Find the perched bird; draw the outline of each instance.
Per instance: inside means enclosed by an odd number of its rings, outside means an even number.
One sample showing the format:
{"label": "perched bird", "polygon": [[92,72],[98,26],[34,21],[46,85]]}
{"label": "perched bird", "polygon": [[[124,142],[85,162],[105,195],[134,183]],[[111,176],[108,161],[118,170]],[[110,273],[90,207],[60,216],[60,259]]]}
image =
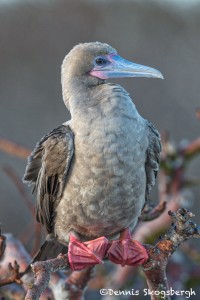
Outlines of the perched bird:
{"label": "perched bird", "polygon": [[105,43],[93,42],[80,44],[74,47],[65,58],[62,65],[62,89],[64,102],[71,114],[71,119],[42,138],[30,155],[23,180],[27,183],[32,184],[37,195],[36,210],[38,222],[42,223],[52,238],[47,240],[35,258],[42,259],[48,255],[52,249],[51,243],[58,243],[57,252],[68,251],[70,265],[73,270],[79,270],[101,262],[106,257],[116,263],[131,265],[143,264],[148,258],[145,248],[138,242],[131,239],[131,233],[136,225],[142,210],[149,196],[149,192],[154,184],[159,165],[159,156],[161,149],[159,133],[150,122],[141,117],[129,95],[120,85],[106,82],[106,79],[124,77],[143,77],[164,78],[158,70],[130,62],[120,57],[114,48]]}

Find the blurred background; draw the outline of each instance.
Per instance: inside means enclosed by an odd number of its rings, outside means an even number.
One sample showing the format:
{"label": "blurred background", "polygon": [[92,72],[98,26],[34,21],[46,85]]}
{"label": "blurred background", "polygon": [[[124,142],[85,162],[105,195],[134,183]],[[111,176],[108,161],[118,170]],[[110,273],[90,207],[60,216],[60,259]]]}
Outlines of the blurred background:
{"label": "blurred background", "polygon": [[[74,45],[81,42],[100,41],[108,43],[116,49],[121,56],[129,60],[159,69],[164,75],[165,80],[154,80],[142,78],[114,80],[122,85],[131,95],[140,113],[154,124],[160,132],[169,132],[172,145],[185,145],[189,142],[199,137],[200,127],[198,116],[200,101],[200,1],[168,0],[128,0],[110,0],[105,1],[91,0],[23,0],[0,0],[0,136],[22,146],[32,149],[41,137],[67,120],[70,116],[62,100],[62,94],[60,80],[60,67],[64,57]],[[26,165],[26,160],[13,155],[9,155],[5,149],[0,152],[0,219],[4,232],[11,232],[18,237],[29,222],[31,215],[20,194],[19,189],[8,174],[11,169],[21,178]],[[187,205],[196,213],[196,222],[200,223],[199,186],[190,189],[193,193],[189,193]],[[190,164],[187,171],[192,178],[199,178],[200,160],[197,156]],[[30,190],[25,186],[25,191],[30,195]],[[157,197],[156,188],[152,196]]]}

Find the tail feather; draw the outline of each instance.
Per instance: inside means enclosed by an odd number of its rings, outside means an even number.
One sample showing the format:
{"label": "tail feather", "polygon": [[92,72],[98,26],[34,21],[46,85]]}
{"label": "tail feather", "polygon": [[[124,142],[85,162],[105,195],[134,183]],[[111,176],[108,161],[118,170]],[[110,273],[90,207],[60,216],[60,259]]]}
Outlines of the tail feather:
{"label": "tail feather", "polygon": [[45,261],[51,259],[56,258],[60,253],[65,254],[68,252],[68,247],[63,244],[61,244],[58,240],[54,239],[49,239],[51,240],[45,240],[38,252],[34,255],[33,259],[25,271],[24,274],[30,271],[31,269],[31,264],[32,264],[37,261]]}

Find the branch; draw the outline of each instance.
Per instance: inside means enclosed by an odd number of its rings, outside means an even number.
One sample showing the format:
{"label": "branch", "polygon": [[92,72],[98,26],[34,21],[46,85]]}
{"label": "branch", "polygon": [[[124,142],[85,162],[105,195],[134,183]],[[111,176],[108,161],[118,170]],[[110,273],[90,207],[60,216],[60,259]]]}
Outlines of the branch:
{"label": "branch", "polygon": [[199,121],[200,119],[200,107],[197,107],[195,111],[196,111],[196,116]]}
{"label": "branch", "polygon": [[[0,264],[0,284],[3,295],[7,295],[11,290],[14,286],[13,284],[9,288],[9,284],[15,283],[21,286],[15,285],[16,291],[19,295],[20,299],[24,298],[27,287],[32,290],[31,293],[36,293],[36,297],[39,297],[39,291],[32,291],[40,288],[37,285],[37,281],[34,285],[29,283],[34,281],[32,273],[24,274],[24,270],[26,270],[31,260],[31,258],[20,241],[13,237],[12,234],[6,234],[3,237],[7,242],[6,250]],[[47,289],[45,291],[41,296],[40,299],[59,299],[59,300],[65,299],[78,300],[82,298],[83,292],[85,288],[93,273],[92,269],[88,269],[80,272],[75,272],[67,278],[65,274],[58,273],[54,273],[51,277],[50,286],[51,290]],[[38,262],[34,264],[33,269],[35,273],[36,277],[40,277],[38,279],[39,283],[44,284],[44,290],[48,282],[48,276],[45,272],[49,273],[54,272],[58,269],[62,269],[66,267],[68,262],[67,258],[64,254],[64,256],[59,256],[59,261],[57,257],[57,259],[45,262]],[[47,278],[46,282],[41,283],[41,278]],[[68,298],[64,297],[68,294]],[[61,294],[63,298],[61,299]]]}
{"label": "branch", "polygon": [[6,238],[3,234],[2,236],[1,225],[0,223],[0,261],[5,251],[6,245]]}
{"label": "branch", "polygon": [[[20,267],[16,260],[13,261],[13,259],[7,264],[7,253],[9,253],[10,249],[10,241],[12,238],[12,236],[5,236],[1,235],[1,227],[0,230],[0,258],[4,257],[3,258],[1,262],[1,273],[0,275],[7,273],[6,271],[5,273],[5,265],[9,265],[8,266],[8,273],[7,275],[0,279],[0,287],[13,283],[16,283],[21,285],[23,283],[21,279],[21,275],[20,270],[19,272]],[[14,243],[11,248],[12,254],[13,255],[14,254],[16,245]],[[6,246],[6,239],[7,237],[7,249]],[[9,251],[5,252],[5,249]],[[4,254],[6,255],[3,256],[3,253]]]}
{"label": "branch", "polygon": [[[24,272],[27,268],[31,260],[30,256],[20,241],[12,236],[12,234],[5,234],[6,242],[6,249],[0,263],[0,272],[1,294],[7,299],[24,299],[26,292],[27,286],[27,282],[34,281],[33,274],[29,273],[24,275]],[[48,288],[45,292],[40,298],[41,300],[54,299],[52,293]],[[23,285],[20,279],[20,277],[23,281]]]}
{"label": "branch", "polygon": [[188,144],[187,146],[182,149],[180,149],[180,154],[182,154],[187,158],[193,157],[194,156],[199,153],[200,153],[200,138],[197,138],[197,139]]}
{"label": "branch", "polygon": [[158,204],[157,206],[151,207],[153,206],[148,206],[146,205],[139,219],[139,221],[151,221],[157,218],[165,211],[167,203],[166,201],[161,200]]}
{"label": "branch", "polygon": [[94,271],[93,268],[89,268],[81,271],[76,271],[72,272],[72,273],[67,280],[68,287],[69,291],[69,299],[72,300],[82,300],[83,298],[83,294],[84,290],[87,286],[88,283],[93,276],[94,275]]}
{"label": "branch", "polygon": [[25,292],[23,287],[22,286],[15,283],[10,284],[12,285],[7,285],[0,288],[0,298],[1,300],[6,299],[6,300],[11,299],[16,300],[20,300],[24,299],[25,295]]}
{"label": "branch", "polygon": [[[191,221],[191,218],[195,215],[182,208],[175,213],[170,211],[169,214],[174,222],[169,230],[159,242],[154,246],[146,245],[149,257],[148,261],[143,267],[149,289],[152,293],[151,300],[159,300],[161,292],[166,294],[162,298],[166,300],[171,298],[167,293],[169,289],[166,274],[166,267],[171,256],[181,243],[192,238],[200,238],[200,227]],[[37,262],[32,265],[32,269],[35,274],[35,283],[30,285],[25,300],[34,300],[38,299],[49,283],[50,277],[50,273],[63,269],[69,268],[68,255],[66,254],[60,254],[57,258],[41,262]],[[90,270],[87,270],[81,274],[75,273],[71,275],[68,280],[69,287],[73,290],[73,283],[80,284],[80,291],[82,294],[82,290],[86,285],[90,277]],[[81,296],[78,292],[76,295],[77,288],[76,286],[75,293],[72,293],[74,299],[79,300]]]}
{"label": "branch", "polygon": [[69,255],[65,254],[64,255],[60,254],[57,258],[48,260],[46,261],[40,261],[36,262],[32,265],[32,269],[35,274],[36,279],[35,280],[34,284],[30,284],[29,287],[25,300],[35,300],[39,298],[48,285],[50,278],[50,274],[53,272],[64,269],[69,268],[68,256]]}
{"label": "branch", "polygon": [[55,300],[83,300],[83,295],[89,281],[93,275],[93,268],[89,268],[81,271],[76,271],[72,272],[68,279],[64,273],[65,272],[58,272],[54,273],[51,275],[51,279],[49,285],[54,295]]}
{"label": "branch", "polygon": [[31,260],[31,258],[20,241],[13,237],[12,234],[5,234],[6,240],[6,249],[0,263],[0,286],[2,286],[14,282],[19,284],[23,284],[22,283],[20,279],[22,276],[23,272],[27,267]]}
{"label": "branch", "polygon": [[[22,284],[22,282],[20,278],[21,276],[19,269],[20,268],[16,260],[13,261],[15,262],[9,262],[8,267],[8,271],[9,273],[10,274],[5,277],[0,279],[0,287],[12,283]],[[0,259],[2,259],[1,264],[1,271],[2,271],[5,259],[6,258],[6,254],[4,255],[6,247],[6,236],[2,235],[1,230],[1,225],[0,228]],[[8,244],[7,249],[9,246],[9,240],[7,239]]]}
{"label": "branch", "polygon": [[2,138],[0,138],[0,150],[10,155],[19,157],[20,158],[25,159],[30,155],[31,151],[27,148],[19,145],[6,139]]}
{"label": "branch", "polygon": [[35,214],[35,209],[34,205],[31,200],[31,199],[27,193],[25,189],[21,179],[12,167],[8,166],[4,166],[3,169],[4,172],[8,175],[15,185],[19,193],[24,201],[30,212],[34,217]]}
{"label": "branch", "polygon": [[21,284],[23,283],[21,279],[20,280],[21,276],[21,273],[20,275],[19,268],[20,268],[16,260],[15,260],[13,265],[10,263],[8,264],[9,274],[10,272],[9,276],[2,279],[0,279],[0,287],[8,284],[14,283]]}
{"label": "branch", "polygon": [[[158,300],[161,296],[161,292],[167,292],[169,288],[166,275],[166,267],[170,257],[182,242],[192,238],[200,238],[200,227],[193,223],[191,219],[194,215],[190,212],[185,209],[179,209],[176,213],[170,211],[169,214],[174,222],[171,227],[167,234],[154,246],[147,245],[146,247],[149,255],[149,261],[143,266],[143,270],[147,281],[148,286],[151,292],[154,292],[151,296],[151,300]],[[169,295],[166,293],[164,299],[171,299]]]}
{"label": "branch", "polygon": [[3,169],[4,171],[10,178],[15,185],[18,191],[21,196],[21,199],[24,200],[24,201],[26,205],[33,217],[31,220],[30,225],[26,227],[23,233],[22,231],[22,240],[26,242],[27,237],[31,239],[32,239],[30,232],[32,232],[32,228],[34,228],[34,241],[32,253],[36,253],[36,251],[40,248],[40,244],[42,231],[42,227],[40,223],[36,222],[35,217],[35,207],[25,189],[25,187],[21,180],[19,176],[13,168],[9,166],[4,166]]}

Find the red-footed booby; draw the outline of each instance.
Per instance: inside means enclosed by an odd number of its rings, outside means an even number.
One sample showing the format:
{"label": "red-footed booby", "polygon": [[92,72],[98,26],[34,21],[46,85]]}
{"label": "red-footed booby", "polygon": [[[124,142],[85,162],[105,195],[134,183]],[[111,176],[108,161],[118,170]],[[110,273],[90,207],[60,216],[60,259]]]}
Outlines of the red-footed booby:
{"label": "red-footed booby", "polygon": [[[64,103],[71,113],[71,119],[42,138],[29,157],[23,181],[32,184],[37,195],[36,209],[38,221],[43,224],[47,231],[58,242],[57,252],[62,250],[62,245],[66,245],[68,253],[70,265],[73,270],[79,270],[100,263],[105,258],[122,265],[140,265],[149,259],[146,250],[141,244],[131,238],[131,233],[136,225],[142,210],[148,198],[152,186],[154,185],[159,166],[159,156],[161,149],[159,133],[150,122],[141,117],[129,95],[120,85],[106,82],[106,79],[124,77],[143,77],[164,78],[158,70],[130,62],[120,57],[112,47],[104,43],[94,42],[80,44],[74,47],[65,58],[62,65],[62,87]],[[37,255],[35,259],[48,258],[51,240],[47,240]]]}

